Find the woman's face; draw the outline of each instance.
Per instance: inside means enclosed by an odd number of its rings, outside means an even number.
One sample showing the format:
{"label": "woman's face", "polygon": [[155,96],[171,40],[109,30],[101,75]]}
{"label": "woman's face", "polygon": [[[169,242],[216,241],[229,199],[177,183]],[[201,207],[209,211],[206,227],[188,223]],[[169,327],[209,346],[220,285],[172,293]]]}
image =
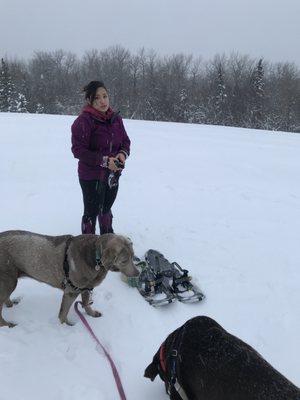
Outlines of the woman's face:
{"label": "woman's face", "polygon": [[109,99],[108,94],[105,88],[100,87],[100,88],[97,89],[95,98],[92,104],[93,107],[97,110],[101,112],[105,112],[108,110],[109,106]]}

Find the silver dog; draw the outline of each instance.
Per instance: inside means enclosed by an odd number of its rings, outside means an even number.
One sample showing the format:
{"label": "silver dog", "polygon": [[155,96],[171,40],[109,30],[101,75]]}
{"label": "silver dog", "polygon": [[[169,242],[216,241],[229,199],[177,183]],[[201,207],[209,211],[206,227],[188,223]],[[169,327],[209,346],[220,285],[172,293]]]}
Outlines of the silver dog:
{"label": "silver dog", "polygon": [[18,277],[26,276],[63,290],[63,297],[58,317],[61,322],[72,325],[66,317],[71,306],[79,294],[81,294],[83,306],[87,314],[93,317],[101,316],[100,312],[92,309],[89,303],[90,291],[101,283],[109,270],[114,271],[120,271],[129,277],[137,276],[138,272],[133,263],[133,253],[132,243],[125,237],[113,234],[107,234],[100,236],[87,234],[76,236],[67,235],[61,236],[47,236],[25,231],[7,231],[0,234],[0,326],[7,326],[12,327],[16,324],[5,321],[2,316],[2,310],[4,303],[7,307],[11,307],[19,301],[10,299],[11,294],[17,286]]}

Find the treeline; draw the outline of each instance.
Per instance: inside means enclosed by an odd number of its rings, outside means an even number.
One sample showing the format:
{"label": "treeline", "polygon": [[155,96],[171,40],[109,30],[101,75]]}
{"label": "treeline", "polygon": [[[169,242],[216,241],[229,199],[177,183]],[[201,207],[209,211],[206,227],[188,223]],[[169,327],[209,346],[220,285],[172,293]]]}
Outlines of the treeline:
{"label": "treeline", "polygon": [[60,50],[53,52],[36,52],[29,61],[1,59],[0,74],[0,111],[77,115],[84,103],[82,87],[91,80],[103,80],[109,90],[111,103],[115,109],[120,110],[124,118],[226,125],[253,128],[300,132],[300,71],[293,63],[269,63],[262,59],[258,60],[239,54],[216,56],[212,61],[205,61],[181,54],[165,57],[159,56],[153,51],[141,50],[134,55],[123,47],[115,46],[100,51],[96,50],[88,51],[81,59],[74,54]]}

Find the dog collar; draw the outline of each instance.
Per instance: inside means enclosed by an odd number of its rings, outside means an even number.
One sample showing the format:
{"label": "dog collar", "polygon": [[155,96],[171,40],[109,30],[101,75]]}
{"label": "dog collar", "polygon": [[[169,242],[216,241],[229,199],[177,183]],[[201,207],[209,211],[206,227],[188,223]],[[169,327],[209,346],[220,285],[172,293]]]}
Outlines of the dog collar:
{"label": "dog collar", "polygon": [[161,346],[160,348],[159,355],[160,364],[161,368],[165,375],[166,373],[166,369],[165,352],[165,341]]}

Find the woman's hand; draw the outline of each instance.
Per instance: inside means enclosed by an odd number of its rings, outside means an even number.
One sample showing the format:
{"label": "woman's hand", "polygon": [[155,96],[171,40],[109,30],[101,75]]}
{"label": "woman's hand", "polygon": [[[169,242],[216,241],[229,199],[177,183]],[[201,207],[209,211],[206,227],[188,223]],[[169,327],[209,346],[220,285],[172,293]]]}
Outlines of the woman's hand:
{"label": "woman's hand", "polygon": [[126,157],[125,156],[123,153],[118,153],[116,157],[118,158],[121,163],[125,164]]}
{"label": "woman's hand", "polygon": [[122,168],[117,167],[116,162],[120,162],[121,160],[119,158],[115,157],[109,157],[108,162],[108,166],[109,170],[114,171],[112,172],[116,172],[122,169]]}

